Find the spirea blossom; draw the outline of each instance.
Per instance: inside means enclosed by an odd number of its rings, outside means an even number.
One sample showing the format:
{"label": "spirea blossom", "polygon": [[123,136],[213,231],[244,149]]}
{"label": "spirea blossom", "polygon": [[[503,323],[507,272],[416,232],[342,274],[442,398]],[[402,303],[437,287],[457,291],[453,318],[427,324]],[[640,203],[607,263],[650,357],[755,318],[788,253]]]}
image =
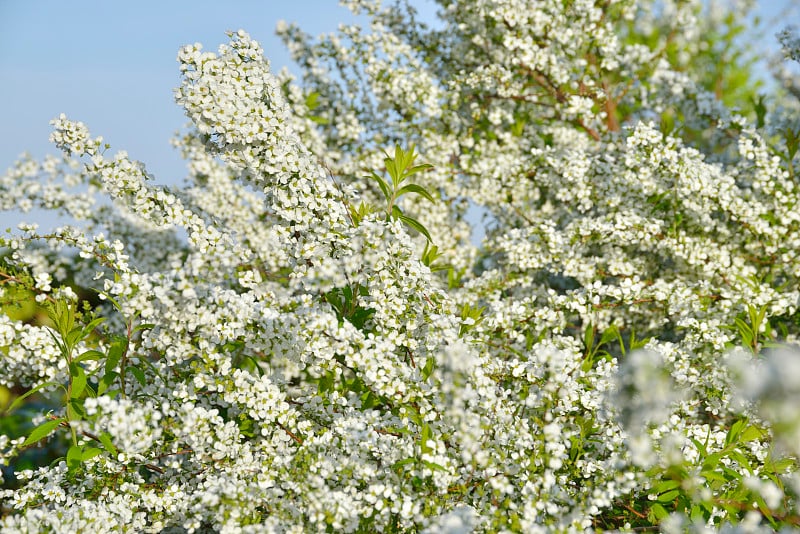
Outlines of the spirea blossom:
{"label": "spirea blossom", "polygon": [[[775,113],[731,107],[728,97],[766,106],[739,68],[721,59],[741,49],[725,12],[695,1],[439,1],[440,28],[421,25],[411,4],[350,0],[344,3],[368,22],[313,39],[289,23],[277,29],[303,70],[302,78],[273,72],[260,44],[241,29],[213,53],[194,43],[178,51],[181,82],[174,95],[191,124],[172,141],[188,163],[183,186],[160,187],[145,166],[62,114],[53,123],[52,141],[63,154],[40,163],[24,158],[0,178],[0,209],[52,209],[77,223],[49,230],[27,223],[0,240],[0,386],[16,400],[1,424],[0,530],[11,532],[567,532],[648,528],[756,531],[798,525],[798,350],[800,279],[797,148],[800,107],[789,93]],[[484,215],[486,235],[478,246],[471,239],[475,207]],[[36,449],[53,457],[37,464],[24,459]],[[787,31],[780,40],[793,58],[794,37]]]}

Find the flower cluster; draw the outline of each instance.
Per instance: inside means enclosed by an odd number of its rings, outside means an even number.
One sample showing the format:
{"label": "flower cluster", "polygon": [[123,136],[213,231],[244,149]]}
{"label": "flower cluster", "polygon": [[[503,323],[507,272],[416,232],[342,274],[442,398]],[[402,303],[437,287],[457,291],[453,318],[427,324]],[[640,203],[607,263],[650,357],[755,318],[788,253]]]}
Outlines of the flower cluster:
{"label": "flower cluster", "polygon": [[[155,186],[145,167],[62,115],[52,123],[61,158],[20,162],[0,178],[0,208],[50,208],[79,222],[44,233],[31,224],[0,240],[0,386],[10,399],[0,424],[0,462],[5,466],[0,501],[2,531],[259,532],[546,532],[651,528],[765,531],[799,526],[800,352],[792,348],[800,335],[799,104],[789,92],[774,104],[757,95],[745,68],[725,60],[743,57],[735,17],[699,1],[439,0],[441,28],[420,25],[410,4],[349,0],[347,6],[371,21],[314,40],[289,24],[277,28],[305,72],[301,80],[272,72],[259,44],[241,29],[214,53],[190,44],[178,52],[182,82],[175,95],[192,125],[173,142],[188,162],[189,175],[183,187]],[[470,240],[473,207],[485,213],[486,236],[479,247]],[[780,34],[788,57],[796,57],[796,38]]]}
{"label": "flower cluster", "polygon": [[792,28],[786,28],[777,34],[777,37],[782,45],[785,56],[796,61],[800,61],[800,37],[798,37],[796,29]]}

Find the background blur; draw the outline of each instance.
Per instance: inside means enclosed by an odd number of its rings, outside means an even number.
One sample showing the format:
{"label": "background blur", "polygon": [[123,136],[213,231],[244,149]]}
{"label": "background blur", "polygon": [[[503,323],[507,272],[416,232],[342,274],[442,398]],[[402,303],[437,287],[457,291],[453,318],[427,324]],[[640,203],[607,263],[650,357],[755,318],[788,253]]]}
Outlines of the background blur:
{"label": "background blur", "polygon": [[[275,72],[285,66],[298,74],[281,42],[273,34],[278,20],[296,21],[305,32],[315,35],[335,31],[339,23],[359,22],[335,0],[238,0],[227,2],[203,0],[141,0],[134,2],[79,0],[0,0],[0,173],[4,172],[26,150],[38,158],[57,150],[48,143],[49,121],[60,113],[87,124],[93,136],[102,135],[113,151],[124,149],[134,158],[144,162],[159,184],[179,184],[184,174],[184,164],[168,143],[173,133],[185,123],[185,118],[173,101],[173,89],[180,82],[176,53],[183,44],[201,42],[206,50],[215,51],[219,44],[227,41],[226,30],[244,29],[262,44]],[[796,0],[761,0],[758,12],[761,19],[760,37],[749,36],[765,57],[778,49],[773,35],[787,24],[800,25],[800,3]],[[41,214],[0,213],[0,232],[21,222],[40,222],[44,229],[52,225],[51,220],[41,220]],[[425,21],[435,20],[436,6],[432,0],[412,0]]]}

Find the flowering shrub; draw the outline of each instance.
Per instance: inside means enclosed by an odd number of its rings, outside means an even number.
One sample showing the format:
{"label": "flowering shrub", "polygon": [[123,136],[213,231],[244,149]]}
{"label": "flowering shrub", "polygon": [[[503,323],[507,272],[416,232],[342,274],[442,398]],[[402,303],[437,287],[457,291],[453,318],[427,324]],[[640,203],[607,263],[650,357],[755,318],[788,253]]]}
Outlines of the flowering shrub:
{"label": "flowering shrub", "polygon": [[[189,181],[180,189],[156,186],[144,167],[63,115],[52,122],[61,158],[20,162],[2,177],[2,208],[48,208],[77,221],[45,232],[26,224],[1,239],[0,383],[10,397],[0,435],[4,482],[0,526],[4,531],[435,532],[517,532],[628,529],[767,531],[800,527],[800,356],[792,347],[800,333],[800,190],[797,176],[800,118],[797,83],[783,71],[786,88],[773,99],[757,96],[746,53],[733,40],[742,26],[725,11],[703,12],[701,1],[440,1],[441,28],[420,25],[407,5],[348,0],[349,8],[371,20],[369,29],[348,26],[315,42],[292,25],[278,27],[305,73],[301,81],[271,71],[258,43],[239,30],[214,54],[192,44],[178,52],[182,79],[175,97],[192,123],[175,143],[189,163]],[[487,234],[479,248],[470,239],[469,205],[485,210]],[[788,59],[800,56],[797,35],[789,29],[779,35]]]}

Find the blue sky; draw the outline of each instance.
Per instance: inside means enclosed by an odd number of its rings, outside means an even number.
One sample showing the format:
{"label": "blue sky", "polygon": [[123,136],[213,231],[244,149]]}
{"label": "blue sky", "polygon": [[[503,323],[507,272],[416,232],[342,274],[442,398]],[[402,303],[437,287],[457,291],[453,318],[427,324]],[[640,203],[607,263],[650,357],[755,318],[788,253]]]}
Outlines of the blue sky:
{"label": "blue sky", "polygon": [[23,150],[39,156],[56,151],[47,141],[50,131],[49,121],[63,111],[71,119],[84,121],[95,135],[103,135],[113,150],[125,148],[135,159],[143,160],[161,183],[178,183],[184,167],[176,152],[169,146],[169,138],[186,120],[173,101],[173,88],[179,84],[177,50],[187,43],[201,42],[207,50],[215,50],[220,43],[227,41],[225,31],[243,28],[262,43],[275,71],[291,62],[282,44],[273,34],[277,20],[299,21],[312,34],[335,30],[339,22],[353,20],[348,11],[332,0],[264,1],[249,0],[232,2],[149,0],[139,0],[135,2],[64,0],[0,1],[0,71],[4,80],[0,87],[0,123],[4,125],[0,139],[0,168],[6,169]]}
{"label": "blue sky", "polygon": [[[21,152],[28,151],[40,158],[56,151],[47,141],[50,131],[49,121],[63,111],[71,119],[85,121],[93,135],[102,135],[114,151],[125,148],[133,158],[143,161],[159,183],[178,184],[184,173],[184,164],[169,144],[170,136],[186,122],[180,110],[173,102],[173,88],[179,83],[176,53],[181,45],[200,41],[210,51],[226,40],[225,31],[243,28],[262,43],[275,71],[291,62],[282,44],[273,34],[278,20],[297,21],[304,30],[314,35],[335,30],[339,22],[353,22],[352,16],[334,0],[238,0],[226,2],[203,0],[139,0],[135,2],[72,0],[0,0],[0,170],[10,167]],[[779,29],[774,16],[793,0],[760,0],[762,16],[768,23],[764,46],[774,43],[772,36]],[[414,0],[428,20],[436,12],[432,0]],[[0,212],[0,228],[17,225],[19,215]],[[796,9],[792,18],[800,24]]]}

